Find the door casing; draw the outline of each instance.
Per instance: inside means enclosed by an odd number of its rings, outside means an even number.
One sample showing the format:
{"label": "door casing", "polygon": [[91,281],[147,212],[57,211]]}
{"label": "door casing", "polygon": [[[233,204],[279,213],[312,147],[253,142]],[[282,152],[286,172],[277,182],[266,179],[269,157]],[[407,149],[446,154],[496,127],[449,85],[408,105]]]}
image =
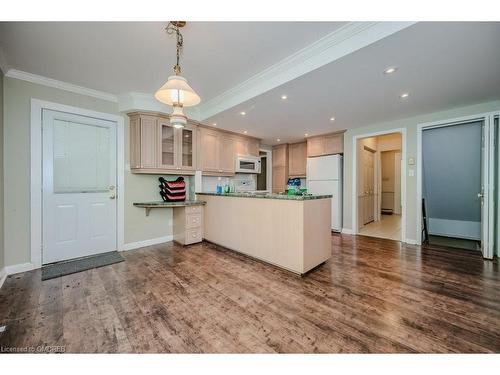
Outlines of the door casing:
{"label": "door casing", "polygon": [[[353,234],[358,234],[358,181],[358,162],[357,149],[358,141],[364,138],[374,137],[379,136],[396,133],[401,133],[401,142],[402,148],[401,152],[402,156],[401,171],[401,200],[402,204],[401,215],[401,242],[413,243],[417,242],[406,238],[406,220],[407,204],[406,200],[407,172],[407,165],[406,161],[407,149],[407,128],[394,128],[381,131],[361,134],[353,136],[352,141],[352,174],[351,209],[352,231],[349,232]],[[346,169],[344,167],[344,179]],[[349,233],[345,229],[344,232]]]}

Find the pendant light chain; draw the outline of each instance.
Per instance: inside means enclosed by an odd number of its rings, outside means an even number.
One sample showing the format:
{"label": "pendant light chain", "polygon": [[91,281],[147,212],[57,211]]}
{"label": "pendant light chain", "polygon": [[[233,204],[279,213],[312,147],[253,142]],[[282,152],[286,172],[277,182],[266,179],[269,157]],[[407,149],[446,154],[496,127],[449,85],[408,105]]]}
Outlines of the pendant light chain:
{"label": "pendant light chain", "polygon": [[169,22],[168,26],[166,28],[167,33],[171,35],[171,34],[175,33],[176,35],[176,64],[174,67],[174,71],[176,75],[180,75],[181,71],[181,68],[179,62],[180,58],[180,54],[183,46],[183,37],[181,33],[180,34],[179,26],[175,23]]}

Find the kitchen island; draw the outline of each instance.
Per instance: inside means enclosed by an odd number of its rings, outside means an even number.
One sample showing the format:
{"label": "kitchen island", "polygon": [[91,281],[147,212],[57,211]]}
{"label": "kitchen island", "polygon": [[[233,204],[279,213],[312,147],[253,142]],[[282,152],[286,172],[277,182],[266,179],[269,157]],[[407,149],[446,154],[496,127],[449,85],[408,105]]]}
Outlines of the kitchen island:
{"label": "kitchen island", "polygon": [[208,241],[302,275],[329,259],[331,255],[331,195],[319,195],[291,196],[279,194],[233,193],[224,194],[207,193],[197,193],[205,203],[204,238]]}

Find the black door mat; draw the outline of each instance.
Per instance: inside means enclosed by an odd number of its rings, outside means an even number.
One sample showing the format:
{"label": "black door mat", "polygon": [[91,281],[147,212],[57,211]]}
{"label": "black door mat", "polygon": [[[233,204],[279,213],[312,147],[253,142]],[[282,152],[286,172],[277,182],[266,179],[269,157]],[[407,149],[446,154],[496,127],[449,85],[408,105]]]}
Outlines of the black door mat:
{"label": "black door mat", "polygon": [[42,267],[42,280],[46,280],[83,271],[108,265],[124,261],[125,259],[116,251],[106,253],[67,261],[50,264]]}

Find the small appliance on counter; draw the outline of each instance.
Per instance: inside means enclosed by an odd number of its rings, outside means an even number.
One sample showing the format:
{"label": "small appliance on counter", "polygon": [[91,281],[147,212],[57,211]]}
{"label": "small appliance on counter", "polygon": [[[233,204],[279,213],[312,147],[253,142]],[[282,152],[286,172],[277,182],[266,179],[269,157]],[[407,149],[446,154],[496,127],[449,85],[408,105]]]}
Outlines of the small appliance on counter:
{"label": "small appliance on counter", "polygon": [[161,177],[159,179],[160,184],[159,186],[160,190],[160,194],[164,202],[178,202],[186,200],[186,184],[183,177],[179,177],[173,181],[168,181]]}

